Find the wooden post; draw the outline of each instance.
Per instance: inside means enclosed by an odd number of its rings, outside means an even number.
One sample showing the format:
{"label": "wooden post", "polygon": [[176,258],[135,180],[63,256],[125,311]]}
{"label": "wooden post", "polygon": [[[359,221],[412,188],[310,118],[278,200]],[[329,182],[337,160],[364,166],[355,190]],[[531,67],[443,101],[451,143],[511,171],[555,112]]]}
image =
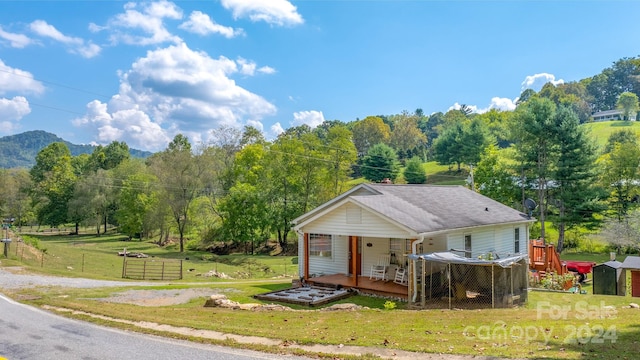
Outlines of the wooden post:
{"label": "wooden post", "polygon": [[122,278],[125,278],[126,276],[126,248],[124,248],[123,257],[123,263],[122,274]]}
{"label": "wooden post", "polygon": [[352,274],[354,286],[358,287],[358,271],[357,267],[358,247],[358,241],[357,237],[353,236],[350,236],[351,250],[350,248],[351,253],[351,257],[350,261],[351,261]]}
{"label": "wooden post", "polygon": [[304,280],[308,280],[309,278],[309,234],[305,232],[304,235],[304,249],[303,254],[304,268],[304,272],[303,277],[304,275]]}
{"label": "wooden post", "polygon": [[495,293],[494,274],[494,264],[492,264],[491,267],[491,272],[492,276],[491,279],[492,297],[492,308],[495,308]]}

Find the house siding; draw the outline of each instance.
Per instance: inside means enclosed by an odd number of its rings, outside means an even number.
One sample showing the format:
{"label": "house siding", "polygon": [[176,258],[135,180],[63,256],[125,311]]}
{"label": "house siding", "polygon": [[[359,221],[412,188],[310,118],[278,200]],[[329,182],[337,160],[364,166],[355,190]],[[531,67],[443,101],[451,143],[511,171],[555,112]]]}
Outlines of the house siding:
{"label": "house siding", "polygon": [[361,210],[360,223],[347,222],[347,218],[353,219],[353,215],[347,216],[347,210],[353,211],[354,204],[344,204],[318,219],[304,226],[302,230],[307,233],[328,233],[341,235],[380,237],[410,238],[416,236],[411,236],[408,232],[365,209]]}
{"label": "house siding", "polygon": [[[472,253],[471,257],[476,257],[492,252],[496,253],[501,256],[506,256],[514,253],[514,248],[515,244],[514,239],[515,226],[500,226],[496,227],[489,227],[466,232],[457,232],[449,234],[447,238],[448,249],[464,250],[464,236],[470,234],[471,236],[471,247]],[[527,237],[526,226],[517,226],[520,230],[520,254],[527,254]]]}
{"label": "house siding", "polygon": [[342,273],[346,274],[348,270],[348,236],[342,236],[332,235],[332,256],[330,257],[311,256],[309,264],[309,277],[338,273]]}
{"label": "house siding", "polygon": [[[362,275],[366,276],[370,276],[371,270],[371,266],[377,264],[379,259],[381,255],[388,255],[390,251],[390,238],[382,238],[364,237],[362,240]],[[389,278],[389,274],[391,273],[387,273],[387,278]]]}

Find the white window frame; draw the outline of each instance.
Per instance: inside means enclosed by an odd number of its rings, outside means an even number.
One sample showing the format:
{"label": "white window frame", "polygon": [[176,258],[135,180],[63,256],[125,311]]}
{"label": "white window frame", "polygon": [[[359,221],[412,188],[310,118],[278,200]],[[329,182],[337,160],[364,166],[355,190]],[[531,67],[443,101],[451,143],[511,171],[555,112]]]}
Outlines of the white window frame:
{"label": "white window frame", "polygon": [[517,226],[514,230],[514,253],[519,254],[520,252],[520,244],[521,246],[520,237],[520,228],[518,227]]}
{"label": "white window frame", "polygon": [[472,235],[470,234],[465,234],[464,237],[464,243],[465,257],[467,258],[471,258],[472,256]]}
{"label": "white window frame", "polygon": [[333,245],[333,236],[329,234],[323,234],[309,233],[309,256],[332,258],[333,253],[332,249]]}

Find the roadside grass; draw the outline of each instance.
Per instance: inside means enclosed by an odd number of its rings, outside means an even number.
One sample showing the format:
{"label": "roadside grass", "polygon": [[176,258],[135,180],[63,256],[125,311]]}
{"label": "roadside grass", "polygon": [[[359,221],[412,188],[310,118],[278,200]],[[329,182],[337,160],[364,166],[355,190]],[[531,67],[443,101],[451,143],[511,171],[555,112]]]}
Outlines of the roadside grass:
{"label": "roadside grass", "polygon": [[[385,299],[365,296],[353,296],[339,302],[368,306],[369,310],[347,311],[324,311],[303,306],[283,304],[296,311],[262,312],[203,307],[207,297],[196,298],[186,304],[150,307],[99,300],[127,290],[156,289],[207,288],[213,293],[223,293],[231,300],[243,303],[266,303],[255,299],[254,295],[291,287],[291,274],[297,274],[296,257],[239,255],[219,256],[200,252],[181,253],[161,248],[152,243],[122,240],[119,236],[88,236],[38,236],[39,248],[46,248],[44,266],[40,267],[37,250],[12,242],[8,259],[2,259],[2,266],[20,265],[43,274],[120,280],[122,260],[116,253],[126,247],[128,251],[145,253],[158,259],[182,259],[185,264],[185,279],[150,287],[128,287],[92,289],[46,288],[3,290],[9,296],[32,305],[61,307],[114,318],[157,323],[188,328],[263,337],[301,344],[353,345],[420,352],[462,354],[514,358],[592,359],[635,358],[640,349],[640,310],[627,307],[634,299],[630,297],[531,291],[526,307],[514,309],[452,310],[410,310],[401,301],[395,310],[385,310]],[[251,278],[221,279],[196,276],[214,269],[231,275],[251,273]],[[567,254],[562,258],[600,262],[608,260],[608,254]],[[132,326],[106,320],[93,320],[82,315],[62,314],[107,324],[132,330]],[[158,333],[154,330],[136,328],[136,331]],[[83,272],[78,259],[83,257],[85,261]],[[35,255],[28,259],[23,253]],[[263,265],[274,271],[264,271]],[[177,337],[166,332],[166,336]]]}
{"label": "roadside grass", "polygon": [[[384,299],[357,296],[344,300],[348,302],[370,302],[379,306],[370,310],[347,311],[325,311],[300,307],[295,311],[280,311],[260,312],[204,307],[205,298],[197,298],[183,305],[152,307],[115,303],[96,300],[127,289],[54,289],[20,289],[12,295],[36,306],[47,305],[77,310],[118,319],[160,323],[174,326],[251,336],[258,336],[301,344],[352,345],[433,353],[526,358],[579,359],[633,359],[640,350],[640,327],[637,320],[640,316],[640,310],[627,307],[632,297],[604,296],[532,291],[526,307],[511,309],[456,310],[383,310]],[[261,302],[251,299],[252,295],[280,288],[283,284],[254,284],[248,282],[236,285],[212,284],[206,287],[240,301]]]}

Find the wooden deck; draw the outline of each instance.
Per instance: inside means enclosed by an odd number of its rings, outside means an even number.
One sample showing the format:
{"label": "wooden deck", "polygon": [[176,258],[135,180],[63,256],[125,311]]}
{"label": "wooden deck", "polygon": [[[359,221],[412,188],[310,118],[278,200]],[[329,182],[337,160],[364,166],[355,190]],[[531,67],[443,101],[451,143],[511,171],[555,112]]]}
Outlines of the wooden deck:
{"label": "wooden deck", "polygon": [[349,289],[353,288],[365,293],[369,293],[384,296],[408,298],[408,287],[405,285],[397,284],[390,280],[372,280],[367,276],[358,276],[358,285],[356,286],[353,278],[344,274],[333,274],[310,278],[306,282],[318,286],[336,287],[338,286]]}

